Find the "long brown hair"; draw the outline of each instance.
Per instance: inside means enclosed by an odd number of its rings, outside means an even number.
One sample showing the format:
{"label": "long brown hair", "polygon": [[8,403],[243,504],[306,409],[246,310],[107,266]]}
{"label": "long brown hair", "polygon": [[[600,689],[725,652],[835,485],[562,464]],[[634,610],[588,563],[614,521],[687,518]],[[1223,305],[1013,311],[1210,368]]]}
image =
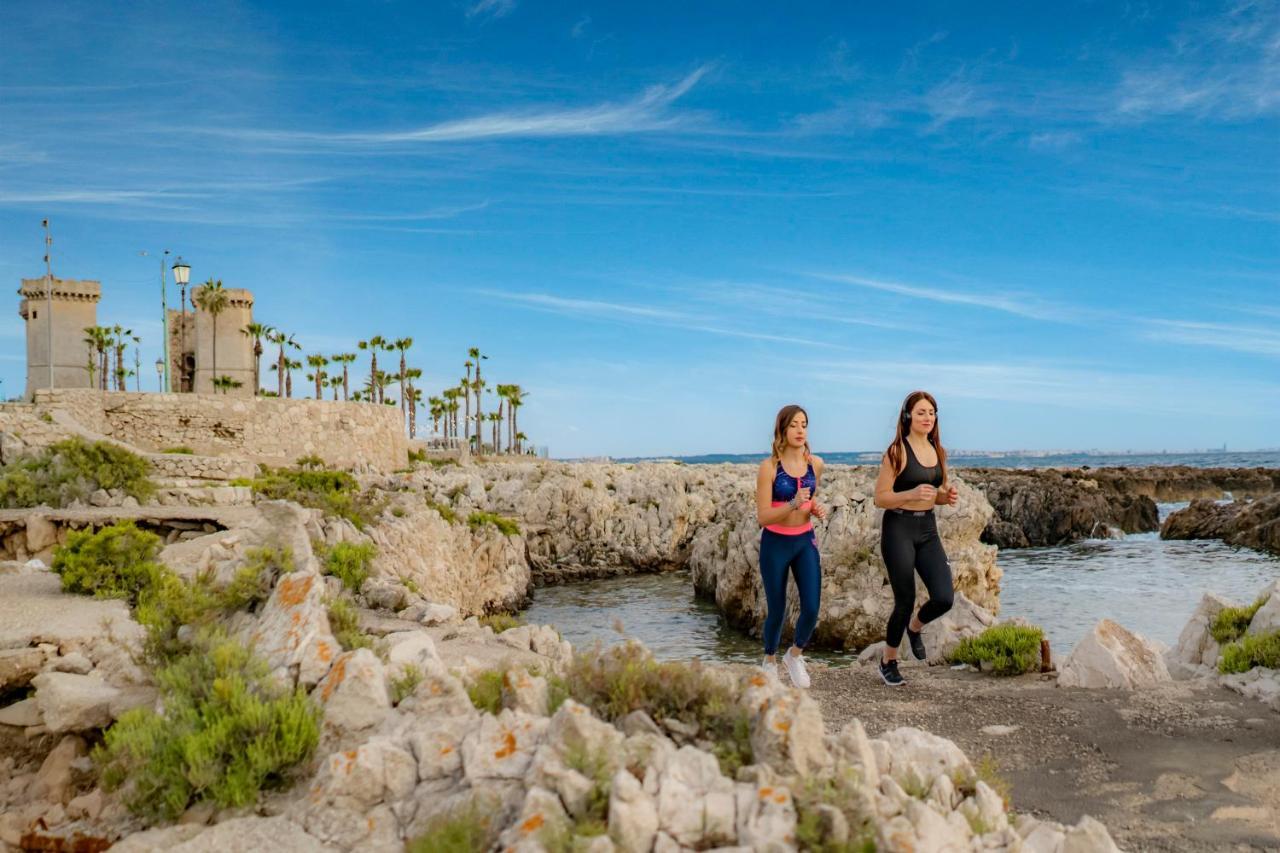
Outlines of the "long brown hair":
{"label": "long brown hair", "polygon": [[[776,416],[771,458],[775,460],[780,460],[782,452],[786,447],[786,432],[792,421],[797,414],[803,414],[808,419],[807,411],[797,404],[791,404],[780,409]],[[807,459],[812,455],[807,439],[804,446],[805,459]]]}
{"label": "long brown hair", "polygon": [[946,452],[940,441],[939,419],[937,415],[938,406],[934,397],[924,390],[912,391],[905,399],[899,413],[895,438],[886,451],[886,455],[895,474],[900,473],[906,466],[905,443],[910,432],[911,422],[911,414],[916,404],[922,399],[926,399],[935,408],[935,417],[933,426],[927,438],[936,450],[941,468],[944,483],[946,483]]}

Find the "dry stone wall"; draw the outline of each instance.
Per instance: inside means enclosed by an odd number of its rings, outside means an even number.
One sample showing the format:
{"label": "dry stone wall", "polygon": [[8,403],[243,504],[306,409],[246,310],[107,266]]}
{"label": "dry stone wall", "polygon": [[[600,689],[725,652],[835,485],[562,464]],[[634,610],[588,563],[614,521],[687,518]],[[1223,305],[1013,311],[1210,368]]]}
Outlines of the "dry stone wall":
{"label": "dry stone wall", "polygon": [[317,455],[332,467],[393,470],[406,465],[408,444],[398,408],[359,403],[268,398],[239,398],[221,395],[155,394],[98,391],[90,389],[58,389],[36,393],[35,410],[52,413],[55,420],[70,419],[85,429],[147,451],[159,452],[172,447],[187,447],[200,456],[226,456],[273,465],[289,465],[302,456]]}

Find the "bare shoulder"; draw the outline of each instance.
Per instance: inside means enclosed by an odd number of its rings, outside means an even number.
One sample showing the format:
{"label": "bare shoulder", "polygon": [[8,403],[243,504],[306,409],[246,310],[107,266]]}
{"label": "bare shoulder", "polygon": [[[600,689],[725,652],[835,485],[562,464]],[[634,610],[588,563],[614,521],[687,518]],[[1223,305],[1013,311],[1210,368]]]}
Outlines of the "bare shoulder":
{"label": "bare shoulder", "polygon": [[761,461],[758,467],[758,473],[764,474],[772,472],[773,468],[772,463],[773,461],[770,457]]}
{"label": "bare shoulder", "polygon": [[825,466],[825,463],[821,456],[814,454],[810,457],[811,464],[814,466],[815,472],[820,473]]}

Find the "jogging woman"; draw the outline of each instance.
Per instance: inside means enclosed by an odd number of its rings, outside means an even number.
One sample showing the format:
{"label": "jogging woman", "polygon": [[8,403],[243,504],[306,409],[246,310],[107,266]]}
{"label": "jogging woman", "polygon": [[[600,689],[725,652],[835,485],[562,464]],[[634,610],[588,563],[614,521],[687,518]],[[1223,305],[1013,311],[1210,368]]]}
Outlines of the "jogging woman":
{"label": "jogging woman", "polygon": [[[946,453],[940,441],[935,399],[925,391],[914,391],[905,398],[899,414],[895,438],[883,456],[874,496],[876,506],[885,509],[882,525],[881,551],[894,596],[894,606],[887,624],[885,650],[878,669],[885,684],[896,687],[906,683],[898,670],[898,649],[905,629],[914,657],[922,661],[928,656],[921,633],[924,625],[948,612],[953,602],[952,573],[937,530],[933,508],[937,505],[956,505],[959,493],[947,478]],[[919,572],[930,598],[915,614],[915,575]]]}
{"label": "jogging woman", "polygon": [[763,632],[765,669],[776,673],[776,656],[783,628],[788,573],[794,575],[799,595],[800,611],[795,625],[794,642],[783,659],[793,686],[808,689],[810,681],[801,653],[812,638],[818,617],[821,587],[820,563],[811,517],[825,518],[828,510],[814,499],[823,468],[823,460],[811,453],[807,441],[807,413],[799,405],[787,405],[776,416],[771,456],[760,464],[757,480],[757,517],[762,529],[760,551],[760,570],[767,603],[767,612]]}

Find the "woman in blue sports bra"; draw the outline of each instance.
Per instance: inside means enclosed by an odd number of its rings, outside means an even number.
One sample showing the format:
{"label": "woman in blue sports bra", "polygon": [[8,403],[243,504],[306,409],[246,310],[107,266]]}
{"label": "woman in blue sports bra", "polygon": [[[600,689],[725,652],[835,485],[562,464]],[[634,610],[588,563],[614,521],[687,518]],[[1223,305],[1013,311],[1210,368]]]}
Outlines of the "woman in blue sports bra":
{"label": "woman in blue sports bra", "polygon": [[781,639],[786,601],[787,574],[794,575],[799,594],[800,612],[795,625],[794,644],[782,658],[795,687],[809,688],[810,681],[801,653],[812,638],[817,623],[821,589],[820,563],[811,517],[825,518],[828,510],[814,499],[824,462],[811,453],[807,441],[807,413],[799,405],[787,405],[777,413],[771,457],[760,464],[757,480],[757,517],[762,529],[760,551],[760,571],[767,604],[767,613],[763,629],[764,669],[776,672],[776,655]]}

